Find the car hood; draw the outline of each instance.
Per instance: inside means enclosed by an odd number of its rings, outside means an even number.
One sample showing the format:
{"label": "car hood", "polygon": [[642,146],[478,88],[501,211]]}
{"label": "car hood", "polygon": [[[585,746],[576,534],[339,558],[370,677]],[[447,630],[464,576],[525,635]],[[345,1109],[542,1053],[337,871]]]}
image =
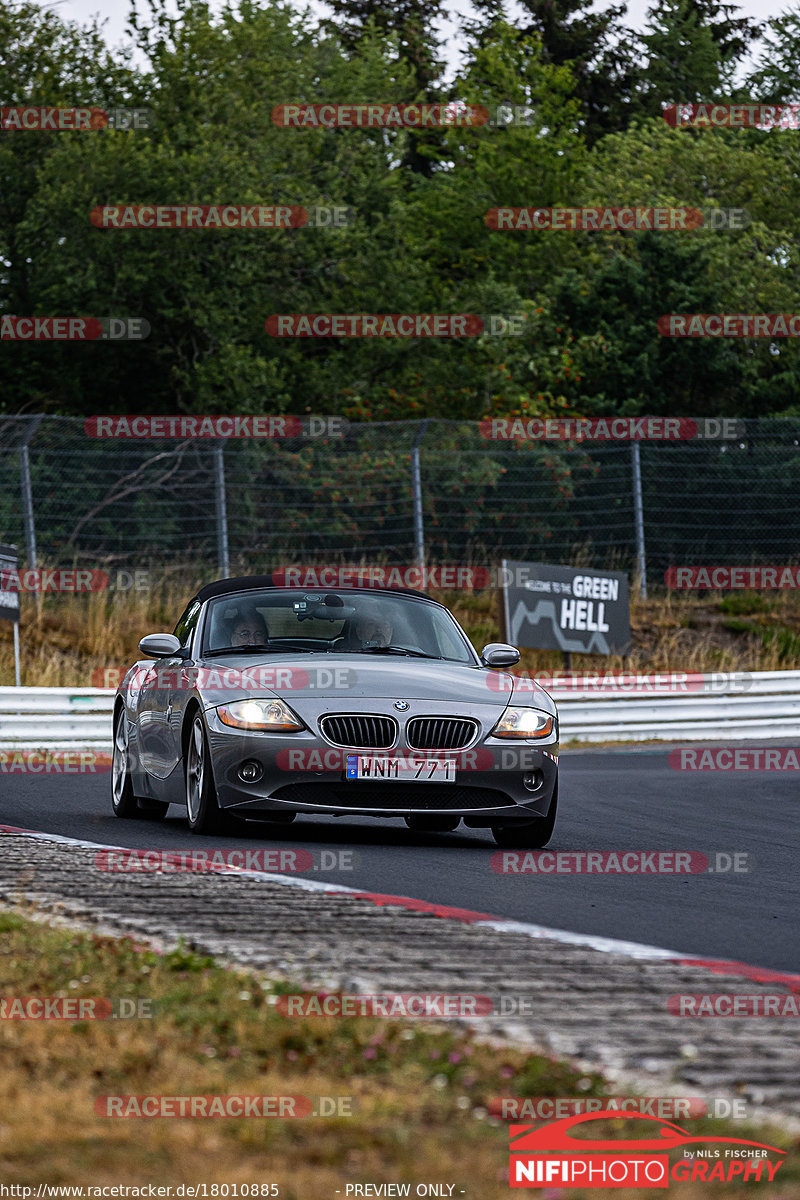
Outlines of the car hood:
{"label": "car hood", "polygon": [[[289,701],[304,699],[347,699],[357,702],[364,699],[423,700],[455,703],[463,707],[488,706],[502,712],[512,697],[513,677],[506,673],[482,667],[443,661],[378,655],[336,654],[297,654],[286,653],[255,656],[244,654],[208,658],[196,664],[199,671],[196,686],[206,705],[272,693]],[[518,698],[521,703],[538,707],[555,714],[553,702],[542,687],[531,692],[530,684]]]}

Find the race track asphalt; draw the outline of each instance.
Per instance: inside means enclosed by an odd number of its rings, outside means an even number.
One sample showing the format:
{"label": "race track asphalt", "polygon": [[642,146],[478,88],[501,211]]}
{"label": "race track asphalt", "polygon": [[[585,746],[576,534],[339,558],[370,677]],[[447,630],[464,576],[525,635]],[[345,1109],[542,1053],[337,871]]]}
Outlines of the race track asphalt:
{"label": "race track asphalt", "polygon": [[673,874],[500,873],[491,866],[497,850],[489,832],[460,829],[452,834],[417,834],[399,820],[299,817],[294,824],[267,837],[261,825],[244,826],[241,835],[213,839],[191,835],[179,809],[172,807],[164,823],[119,820],[112,814],[109,797],[110,775],[0,775],[0,824],[117,846],[163,850],[305,848],[318,859],[321,851],[352,851],[352,870],[311,870],[305,876],[361,890],[406,896],[569,931],[633,941],[700,958],[732,959],[780,971],[800,972],[800,873],[798,869],[798,809],[800,798],[796,772],[676,771],[669,766],[668,747],[562,751],[559,819],[548,851],[691,851],[704,853],[714,868],[717,854],[746,853],[748,870]]}

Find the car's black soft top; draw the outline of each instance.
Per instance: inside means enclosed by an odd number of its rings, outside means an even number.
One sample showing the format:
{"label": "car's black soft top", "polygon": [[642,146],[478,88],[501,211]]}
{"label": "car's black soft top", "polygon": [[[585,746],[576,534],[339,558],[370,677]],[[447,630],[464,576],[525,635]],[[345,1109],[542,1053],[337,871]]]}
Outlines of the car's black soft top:
{"label": "car's black soft top", "polygon": [[214,597],[248,589],[273,588],[287,590],[334,592],[366,592],[372,594],[384,592],[422,598],[438,604],[434,598],[423,592],[415,589],[393,587],[348,585],[343,587],[330,587],[319,585],[298,585],[275,582],[272,575],[260,575],[220,579],[206,585],[196,593],[196,598],[202,602]]}

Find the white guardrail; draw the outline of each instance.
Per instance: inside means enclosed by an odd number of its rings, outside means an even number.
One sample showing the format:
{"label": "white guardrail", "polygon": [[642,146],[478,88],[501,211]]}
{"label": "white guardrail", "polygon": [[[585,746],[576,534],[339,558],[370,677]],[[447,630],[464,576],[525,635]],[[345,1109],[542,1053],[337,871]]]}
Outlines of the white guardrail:
{"label": "white guardrail", "polygon": [[[653,691],[633,691],[634,676],[625,676],[630,692],[622,685],[613,695],[599,687],[554,686],[547,688],[559,707],[562,744],[574,740],[586,742],[665,740],[670,741],[716,741],[785,739],[800,735],[800,670],[723,675],[689,675],[686,690],[660,694],[654,681],[668,676],[639,676],[642,688],[653,685]],[[111,716],[115,690],[86,688],[28,688],[0,687],[0,750],[44,748],[59,750],[72,748],[111,749]],[[523,702],[530,702],[533,693],[526,691]]]}

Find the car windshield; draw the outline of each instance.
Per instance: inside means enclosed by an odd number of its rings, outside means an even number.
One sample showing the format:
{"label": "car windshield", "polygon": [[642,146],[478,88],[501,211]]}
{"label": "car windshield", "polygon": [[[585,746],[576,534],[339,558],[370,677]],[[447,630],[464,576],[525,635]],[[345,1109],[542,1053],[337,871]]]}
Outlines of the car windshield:
{"label": "car windshield", "polygon": [[251,590],[209,600],[203,640],[203,654],[308,652],[419,657],[475,664],[474,652],[447,611],[425,600],[389,593],[304,591],[300,589]]}

